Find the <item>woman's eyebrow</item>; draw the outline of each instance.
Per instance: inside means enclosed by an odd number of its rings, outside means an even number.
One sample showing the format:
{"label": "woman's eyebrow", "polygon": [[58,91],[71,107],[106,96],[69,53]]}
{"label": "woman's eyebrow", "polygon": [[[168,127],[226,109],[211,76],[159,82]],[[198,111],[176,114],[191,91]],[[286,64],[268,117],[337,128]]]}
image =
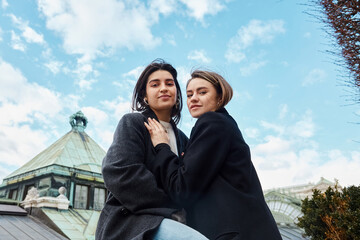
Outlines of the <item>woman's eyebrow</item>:
{"label": "woman's eyebrow", "polygon": [[152,82],[156,81],[154,82],[159,82],[161,80],[157,79],[152,79],[148,81],[148,83]]}
{"label": "woman's eyebrow", "polygon": [[[161,80],[159,79],[152,79],[148,81],[148,83],[152,82],[156,81],[154,82],[158,82]],[[172,79],[165,79],[166,82],[172,81],[173,82],[175,81]]]}
{"label": "woman's eyebrow", "polygon": [[205,89],[209,89],[206,87],[200,87],[195,90],[197,91]]}
{"label": "woman's eyebrow", "polygon": [[[209,89],[206,87],[200,87],[194,90],[197,91],[205,89]],[[188,90],[185,92],[193,92],[193,90]]]}

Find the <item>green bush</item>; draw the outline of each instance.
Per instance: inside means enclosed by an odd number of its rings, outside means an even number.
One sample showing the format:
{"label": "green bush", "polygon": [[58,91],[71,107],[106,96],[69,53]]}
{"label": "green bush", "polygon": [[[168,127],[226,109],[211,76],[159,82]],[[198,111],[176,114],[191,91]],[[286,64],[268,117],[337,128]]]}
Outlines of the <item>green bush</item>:
{"label": "green bush", "polygon": [[342,240],[360,240],[360,186],[351,186],[347,188],[340,189],[336,184],[334,188],[330,187],[323,193],[318,190],[314,190],[311,199],[307,197],[302,202],[301,209],[303,216],[299,218],[298,226],[304,229],[306,236],[309,236],[313,240],[335,239]]}

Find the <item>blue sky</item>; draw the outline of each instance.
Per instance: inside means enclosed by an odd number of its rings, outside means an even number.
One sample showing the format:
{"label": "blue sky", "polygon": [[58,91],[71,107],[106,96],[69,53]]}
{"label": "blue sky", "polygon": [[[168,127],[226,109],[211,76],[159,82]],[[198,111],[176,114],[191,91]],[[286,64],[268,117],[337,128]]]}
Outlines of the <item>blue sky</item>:
{"label": "blue sky", "polygon": [[[257,0],[250,1],[220,0],[152,0],[146,1],[130,0],[126,1],[106,0],[25,0],[17,1],[1,0],[0,22],[0,180],[36,155],[70,130],[67,117],[81,109],[89,120],[86,132],[106,150],[111,143],[114,130],[122,115],[131,111],[130,104],[133,87],[143,67],[156,58],[163,58],[177,68],[183,91],[191,70],[195,68],[205,68],[221,73],[233,87],[235,94],[227,109],[237,122],[252,152],[252,158],[264,189],[319,181],[321,176],[331,180],[338,179],[341,185],[360,185],[360,155],[359,121],[360,109],[351,99],[351,88],[346,87],[339,75],[346,75],[346,71],[334,64],[334,56],[327,54],[326,50],[333,50],[331,38],[323,31],[323,24],[304,12],[310,10],[305,1]],[[196,120],[192,119],[185,106],[180,127],[188,136]]]}

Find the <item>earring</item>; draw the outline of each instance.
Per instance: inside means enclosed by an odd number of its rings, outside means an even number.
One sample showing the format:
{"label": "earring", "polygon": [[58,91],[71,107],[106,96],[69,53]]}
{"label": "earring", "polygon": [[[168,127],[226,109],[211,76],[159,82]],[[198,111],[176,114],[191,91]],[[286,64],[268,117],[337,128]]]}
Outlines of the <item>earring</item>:
{"label": "earring", "polygon": [[149,105],[145,97],[143,100],[146,105]]}

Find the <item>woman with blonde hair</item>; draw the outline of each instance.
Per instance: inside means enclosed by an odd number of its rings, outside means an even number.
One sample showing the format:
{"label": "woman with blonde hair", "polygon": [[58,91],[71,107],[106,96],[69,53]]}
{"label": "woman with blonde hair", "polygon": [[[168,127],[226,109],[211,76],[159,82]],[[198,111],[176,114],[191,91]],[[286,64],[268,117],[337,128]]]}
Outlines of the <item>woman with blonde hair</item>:
{"label": "woman with blonde hair", "polygon": [[168,144],[168,138],[162,126],[156,120],[149,118],[145,125],[149,132],[157,154],[154,159],[146,164],[154,174],[158,182],[173,200],[185,208],[187,215],[187,222],[189,226],[197,230],[210,239],[280,240],[281,237],[275,221],[265,201],[258,176],[251,160],[250,151],[235,121],[223,107],[232,99],[232,88],[224,78],[218,74],[213,72],[196,70],[191,75],[186,87],[187,95],[187,104],[190,114],[197,120],[191,132],[190,138],[184,155],[179,157],[172,153]]}

